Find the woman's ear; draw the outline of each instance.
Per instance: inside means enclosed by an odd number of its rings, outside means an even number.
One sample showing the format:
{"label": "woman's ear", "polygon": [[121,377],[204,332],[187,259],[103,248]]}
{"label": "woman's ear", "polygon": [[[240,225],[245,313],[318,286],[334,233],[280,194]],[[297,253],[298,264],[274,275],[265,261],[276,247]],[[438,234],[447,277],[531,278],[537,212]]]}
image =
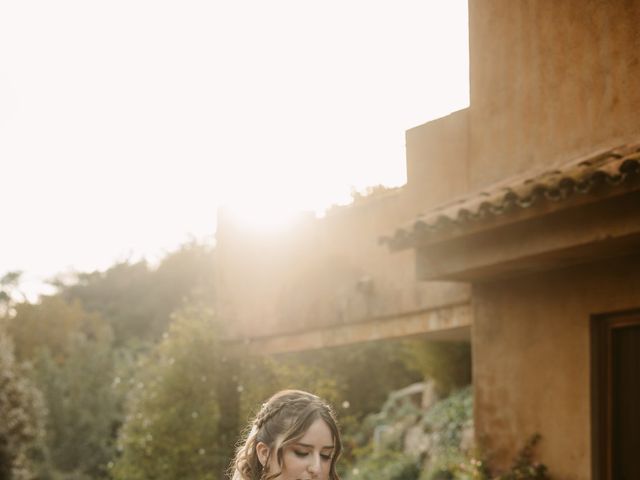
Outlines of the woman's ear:
{"label": "woman's ear", "polygon": [[264,468],[266,464],[269,456],[270,449],[266,443],[262,442],[258,442],[256,445],[256,452],[258,460]]}

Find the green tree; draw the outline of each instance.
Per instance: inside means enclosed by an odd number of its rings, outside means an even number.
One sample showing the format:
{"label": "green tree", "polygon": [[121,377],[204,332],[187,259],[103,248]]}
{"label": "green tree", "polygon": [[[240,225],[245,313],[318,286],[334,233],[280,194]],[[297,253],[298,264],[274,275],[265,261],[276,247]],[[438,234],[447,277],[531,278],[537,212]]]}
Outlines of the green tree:
{"label": "green tree", "polygon": [[17,300],[18,295],[25,301],[25,294],[19,289],[22,273],[21,271],[9,271],[0,278],[0,317],[8,317],[12,312],[12,306]]}
{"label": "green tree", "polygon": [[16,351],[18,359],[32,364],[31,377],[42,393],[48,413],[45,427],[44,454],[39,463],[39,476],[44,479],[69,478],[101,478],[106,476],[106,466],[113,457],[115,450],[115,431],[122,420],[123,393],[112,388],[115,372],[115,353],[113,349],[113,335],[110,327],[97,313],[87,313],[78,301],[69,303],[58,296],[42,297],[39,303],[22,303],[15,306],[15,315],[8,320],[8,329],[16,343]]}
{"label": "green tree", "polygon": [[238,355],[229,363],[238,365],[234,370],[238,372],[236,376],[237,382],[240,422],[245,425],[255,414],[260,405],[276,392],[285,389],[300,389],[315,393],[335,405],[339,402],[341,389],[334,378],[326,371],[314,365],[295,360],[291,357],[284,358],[280,356],[258,356],[252,355],[242,356]]}
{"label": "green tree", "polygon": [[450,342],[419,340],[407,340],[405,343],[404,362],[410,368],[420,371],[424,378],[429,378],[435,381],[439,391],[444,396],[457,389],[465,387],[471,383],[471,353],[470,344],[466,342]]}
{"label": "green tree", "polygon": [[156,269],[152,268],[144,261],[133,263],[126,262],[118,263],[103,272],[79,273],[71,283],[60,280],[53,282],[59,291],[60,296],[70,302],[75,300],[80,301],[86,310],[98,313],[111,324],[115,334],[116,345],[139,342],[145,343],[158,341],[169,325],[172,313],[178,309],[185,301],[196,301],[213,308],[214,288],[214,252],[212,247],[196,242],[190,242],[164,257]]}
{"label": "green tree", "polygon": [[123,452],[112,471],[114,479],[131,480],[193,478],[216,480],[222,478],[232,452],[233,443],[223,431],[236,430],[228,425],[220,428],[227,417],[235,418],[234,412],[221,413],[220,404],[229,385],[229,371],[223,363],[219,329],[210,309],[199,307],[187,307],[176,314],[167,334],[140,365],[129,396],[126,421],[119,436],[119,449]]}
{"label": "green tree", "polygon": [[355,345],[277,355],[273,357],[273,361],[287,385],[300,385],[300,388],[308,388],[327,398],[338,408],[343,409],[341,416],[354,416],[357,422],[370,413],[376,412],[386,399],[389,392],[421,380],[420,371],[406,362],[404,346],[399,342],[366,342]]}
{"label": "green tree", "polygon": [[108,475],[107,466],[115,455],[115,433],[122,420],[123,393],[114,387],[115,373],[115,360],[111,346],[111,339],[107,334],[92,340],[80,332],[70,334],[71,351],[62,364],[57,362],[47,349],[40,350],[36,359],[34,372],[38,385],[42,391],[49,411],[46,432],[47,458],[41,469],[51,477],[103,479]]}
{"label": "green tree", "polygon": [[34,455],[38,453],[38,446],[43,433],[41,428],[44,410],[39,392],[33,385],[15,361],[11,342],[0,322],[0,480],[29,480],[35,478]]}
{"label": "green tree", "polygon": [[42,297],[39,303],[29,303],[25,302],[15,305],[15,313],[8,321],[8,331],[15,343],[16,355],[20,361],[29,361],[34,359],[38,350],[46,348],[56,362],[63,363],[69,355],[72,348],[72,337],[76,334],[81,334],[90,339],[95,339],[104,334],[109,328],[98,314],[87,312],[79,301],[68,302],[58,296],[50,297]]}

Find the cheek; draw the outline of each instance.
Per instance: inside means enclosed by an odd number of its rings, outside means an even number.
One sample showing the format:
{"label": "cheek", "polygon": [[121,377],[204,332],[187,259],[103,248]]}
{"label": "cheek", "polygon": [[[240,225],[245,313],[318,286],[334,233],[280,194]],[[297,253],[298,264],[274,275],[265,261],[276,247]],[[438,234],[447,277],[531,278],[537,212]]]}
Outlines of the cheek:
{"label": "cheek", "polygon": [[304,469],[305,464],[303,460],[294,453],[290,451],[284,453],[283,460],[283,471],[294,473],[299,470]]}

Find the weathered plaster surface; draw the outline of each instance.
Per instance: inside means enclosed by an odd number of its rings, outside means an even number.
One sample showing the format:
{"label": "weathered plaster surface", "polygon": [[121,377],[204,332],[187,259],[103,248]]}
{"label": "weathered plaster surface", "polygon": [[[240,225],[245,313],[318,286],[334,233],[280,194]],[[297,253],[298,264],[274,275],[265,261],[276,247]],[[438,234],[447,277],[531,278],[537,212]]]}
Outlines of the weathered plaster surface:
{"label": "weathered plaster surface", "polygon": [[475,314],[472,330],[476,430],[478,438],[487,444],[497,464],[506,465],[529,435],[538,432],[543,436],[539,449],[539,458],[549,466],[554,477],[569,480],[591,480],[590,315],[640,307],[640,257],[627,257],[608,261],[498,282],[474,285],[473,293]]}
{"label": "weathered plaster surface", "polygon": [[470,328],[472,321],[472,309],[467,303],[418,312],[391,316],[387,318],[374,318],[359,322],[351,322],[340,325],[334,325],[329,328],[312,329],[290,332],[264,337],[253,337],[230,344],[245,354],[252,354],[256,355],[311,350],[359,343],[393,339],[426,334],[433,340],[462,342],[470,340]]}
{"label": "weathered plaster surface", "polygon": [[407,201],[418,213],[422,213],[467,192],[469,187],[468,177],[469,167],[469,110],[465,109],[408,130],[406,136],[407,185],[406,190]]}
{"label": "weathered plaster surface", "polygon": [[[219,221],[217,238],[218,314],[228,326],[230,338],[258,338],[284,335],[283,341],[270,340],[272,346],[280,345],[284,351],[300,348],[299,343],[316,349],[310,335],[298,337],[299,332],[324,329],[328,332],[313,335],[325,341],[321,346],[337,344],[331,332],[343,325],[382,321],[384,325],[390,325],[386,319],[469,302],[470,292],[468,285],[455,282],[418,282],[415,277],[415,254],[412,250],[391,255],[384,246],[378,244],[378,236],[396,225],[402,219],[416,213],[401,189],[350,207],[337,209],[321,219],[310,218],[302,219],[289,229],[269,234],[248,234],[223,217]],[[350,332],[353,341],[366,341],[369,335],[366,328],[358,328]],[[422,333],[428,332],[431,324],[422,322]]]}
{"label": "weathered plaster surface", "polygon": [[623,143],[630,136],[637,135],[640,124],[640,32],[640,4],[637,0],[615,1],[579,0],[548,1],[530,0],[469,0],[471,108],[469,112],[470,132],[469,148],[471,153],[469,184],[471,189],[476,189],[535,167],[592,152],[597,149]]}

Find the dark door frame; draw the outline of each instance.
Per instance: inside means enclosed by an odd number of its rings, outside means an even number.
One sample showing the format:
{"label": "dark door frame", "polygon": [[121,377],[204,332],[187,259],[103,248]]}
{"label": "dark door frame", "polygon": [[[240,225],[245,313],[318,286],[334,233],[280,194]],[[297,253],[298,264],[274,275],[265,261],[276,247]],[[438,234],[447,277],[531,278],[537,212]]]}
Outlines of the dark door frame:
{"label": "dark door frame", "polygon": [[592,475],[594,480],[612,480],[612,451],[611,444],[612,414],[612,367],[611,354],[612,332],[617,329],[640,324],[640,309],[634,309],[625,311],[593,315],[591,319],[591,389],[592,441]]}

